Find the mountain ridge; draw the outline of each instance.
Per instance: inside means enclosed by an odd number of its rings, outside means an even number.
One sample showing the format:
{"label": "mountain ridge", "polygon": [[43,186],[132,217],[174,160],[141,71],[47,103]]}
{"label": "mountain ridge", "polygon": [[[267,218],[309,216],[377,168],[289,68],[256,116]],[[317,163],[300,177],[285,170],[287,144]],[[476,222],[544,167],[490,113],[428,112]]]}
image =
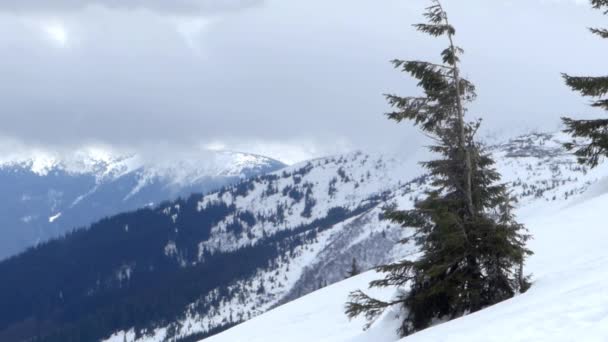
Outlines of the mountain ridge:
{"label": "mountain ridge", "polygon": [[[608,194],[604,191],[600,196],[585,197],[585,193],[558,203],[546,202],[544,210],[535,213],[530,211],[522,217],[522,221],[535,237],[529,244],[536,253],[528,260],[526,270],[533,274],[533,286],[526,292],[472,314],[446,321],[438,321],[430,327],[402,339],[398,333],[402,312],[399,307],[389,308],[365,331],[366,321],[363,316],[350,320],[344,313],[344,305],[351,291],[364,290],[376,298],[389,301],[405,289],[387,288],[367,289],[370,281],[382,278],[382,274],[372,271],[347,279],[298,299],[205,340],[211,342],[272,342],[286,341],[297,342],[320,341],[344,342],[471,341],[478,342],[536,341],[540,342],[595,341],[605,341],[608,332],[606,307],[608,300],[605,293],[608,276],[605,244],[608,234],[603,224],[603,210],[608,202]],[[586,191],[594,191],[595,183]],[[602,180],[606,181],[606,167]]]}
{"label": "mountain ridge", "polygon": [[109,152],[100,150],[80,150],[63,159],[60,155],[46,154],[7,156],[0,163],[0,184],[5,184],[5,190],[0,196],[0,224],[4,229],[4,238],[0,243],[0,259],[53,237],[59,236],[72,229],[87,225],[105,216],[127,211],[198,192],[204,193],[238,181],[244,178],[280,169],[287,165],[270,158],[237,152],[209,151],[196,155],[185,155],[160,163],[147,162],[137,155],[114,155]]}
{"label": "mountain ridge", "polygon": [[[405,158],[355,152],[301,163],[269,174],[260,175],[205,195],[198,195],[128,214],[123,214],[97,223],[87,232],[80,232],[59,242],[54,242],[12,260],[12,264],[0,263],[0,275],[7,277],[46,254],[61,253],[67,260],[78,259],[74,271],[64,270],[64,261],[57,259],[51,275],[38,275],[40,279],[49,279],[48,293],[63,292],[66,299],[65,280],[73,272],[84,276],[71,286],[70,297],[74,303],[56,302],[58,298],[46,296],[57,312],[70,312],[77,303],[89,303],[78,316],[47,313],[43,315],[55,325],[58,335],[46,337],[40,341],[64,341],[83,333],[98,334],[92,340],[120,341],[187,341],[205,337],[256,316],[276,306],[343,279],[354,257],[363,270],[415,252],[413,246],[396,244],[408,231],[382,220],[384,206],[394,203],[406,210],[425,191],[427,179],[415,163]],[[520,199],[520,211],[545,210],[548,203],[562,203],[581,194],[606,174],[604,169],[588,170],[579,166],[573,156],[561,151],[560,135],[538,133],[519,137],[489,148],[497,161],[497,166]],[[0,317],[0,334],[24,332],[17,323],[32,315],[25,307],[22,314]],[[6,296],[11,305],[22,306],[26,297]],[[93,299],[106,296],[114,310]],[[106,248],[111,248],[117,256],[100,258]],[[20,291],[6,284],[0,295]],[[158,284],[153,289],[143,287],[147,280]],[[129,310],[143,310],[141,314],[131,314]],[[75,254],[65,255],[70,245]],[[16,282],[26,287],[27,278]],[[89,263],[98,264],[91,273]]]}

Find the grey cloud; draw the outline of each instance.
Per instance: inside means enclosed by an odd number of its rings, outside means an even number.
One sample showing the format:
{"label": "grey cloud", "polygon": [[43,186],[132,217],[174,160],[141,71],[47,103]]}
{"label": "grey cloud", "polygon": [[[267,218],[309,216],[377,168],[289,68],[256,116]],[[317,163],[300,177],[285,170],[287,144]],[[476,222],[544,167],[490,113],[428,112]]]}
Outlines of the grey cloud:
{"label": "grey cloud", "polygon": [[149,10],[164,14],[190,15],[213,14],[242,9],[260,4],[263,0],[51,0],[4,0],[0,2],[0,10],[18,13],[46,13],[51,12],[56,13],[67,11],[82,10],[92,6],[104,7],[109,9],[128,10]]}
{"label": "grey cloud", "polygon": [[[413,31],[410,25],[420,20],[424,1],[387,0],[380,2],[364,0],[268,0],[262,8],[234,13],[204,23],[202,30],[185,39],[172,19],[145,12],[104,11],[93,8],[52,18],[65,26],[69,42],[62,48],[48,39],[35,18],[25,23],[23,17],[5,14],[0,19],[0,76],[0,136],[43,146],[78,146],[90,141],[123,146],[152,146],[160,142],[183,148],[217,140],[246,150],[249,141],[257,141],[256,153],[265,142],[306,145],[312,155],[335,151],[336,146],[384,150],[395,145],[403,154],[420,145],[420,135],[407,124],[395,125],[381,114],[388,110],[381,93],[415,94],[415,82],[392,69],[388,61],[394,57],[435,59],[444,42],[430,40]],[[585,100],[568,90],[560,78],[560,72],[595,74],[603,69],[608,48],[584,29],[602,22],[603,17],[585,7],[526,0],[498,1],[476,0],[453,0],[445,2],[458,29],[458,42],[465,48],[464,71],[478,86],[479,99],[470,109],[471,116],[483,116],[486,131],[513,131],[532,128],[557,129],[560,115],[593,115]]]}

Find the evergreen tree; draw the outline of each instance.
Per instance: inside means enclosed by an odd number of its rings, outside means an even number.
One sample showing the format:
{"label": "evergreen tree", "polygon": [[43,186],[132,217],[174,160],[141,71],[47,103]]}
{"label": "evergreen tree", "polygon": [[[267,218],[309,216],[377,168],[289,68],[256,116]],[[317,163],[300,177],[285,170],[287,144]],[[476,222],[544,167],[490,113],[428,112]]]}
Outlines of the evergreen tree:
{"label": "evergreen tree", "polygon": [[[576,120],[565,117],[562,120],[566,127],[565,132],[571,134],[574,140],[564,145],[569,151],[573,151],[578,158],[579,163],[595,167],[599,164],[600,159],[608,155],[608,119]],[[567,85],[584,96],[593,98],[592,107],[599,108],[608,111],[608,98],[604,98],[608,93],[608,76],[601,76],[597,77],[589,76],[571,76],[565,73],[563,76]],[[593,8],[603,11],[604,14],[608,14],[608,0],[590,0]],[[608,29],[602,28],[590,28],[590,31],[604,39],[608,39]],[[581,138],[582,142],[575,139]]]}
{"label": "evergreen tree", "polygon": [[386,217],[406,228],[416,228],[412,237],[421,251],[421,257],[414,261],[404,260],[377,268],[386,276],[371,283],[369,287],[397,287],[406,290],[392,302],[377,300],[360,291],[353,292],[345,310],[349,317],[364,315],[370,322],[389,306],[400,305],[405,313],[400,331],[403,336],[428,327],[436,319],[450,319],[470,313],[509,298],[529,286],[521,274],[525,257],[531,253],[525,246],[528,236],[524,227],[516,222],[511,212],[512,200],[505,185],[498,183],[500,175],[493,167],[493,160],[474,139],[481,121],[470,123],[465,121],[466,104],[475,99],[475,86],[460,75],[459,57],[464,50],[454,45],[455,31],[439,1],[434,0],[426,12],[427,23],[414,25],[418,30],[434,37],[446,36],[450,45],[441,53],[442,63],[394,60],[394,66],[415,78],[425,94],[419,97],[386,96],[395,111],[388,114],[389,118],[398,122],[410,120],[436,142],[430,149],[439,159],[422,163],[431,175],[431,190],[427,191],[425,198],[415,203],[414,209],[405,211],[389,210]]}
{"label": "evergreen tree", "polygon": [[356,258],[353,258],[352,260],[351,267],[347,273],[347,278],[349,278],[357,275],[361,273],[361,272],[357,263]]}

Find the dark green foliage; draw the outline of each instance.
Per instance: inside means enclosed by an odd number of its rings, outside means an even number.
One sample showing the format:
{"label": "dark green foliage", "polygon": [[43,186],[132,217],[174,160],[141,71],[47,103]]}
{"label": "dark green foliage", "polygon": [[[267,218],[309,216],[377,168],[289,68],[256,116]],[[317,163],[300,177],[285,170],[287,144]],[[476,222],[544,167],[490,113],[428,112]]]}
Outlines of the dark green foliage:
{"label": "dark green foliage", "polygon": [[[591,0],[591,5],[592,3],[593,8],[597,9],[604,10],[608,11],[608,5],[608,0]],[[606,7],[607,7],[607,8],[603,8]]]}
{"label": "dark green foliage", "polygon": [[305,198],[305,205],[301,215],[302,217],[309,218],[312,216],[312,211],[315,205],[316,205],[316,201],[313,195],[312,189],[313,185],[309,183],[308,183],[304,185],[306,189]]}
{"label": "dark green foliage", "polygon": [[[571,134],[574,139],[564,145],[566,149],[574,152],[578,159],[579,163],[595,167],[597,166],[602,158],[608,155],[608,119],[575,120],[571,118],[563,117],[563,122],[566,127],[564,132]],[[583,96],[593,98],[592,107],[599,108],[608,111],[608,98],[604,98],[608,93],[608,76],[571,76],[563,73],[564,80],[569,87]],[[608,0],[591,0],[593,8],[601,10],[608,15]],[[591,32],[604,39],[608,38],[608,30],[601,28],[590,28]]]}
{"label": "dark green foliage", "polygon": [[361,271],[357,263],[356,258],[353,258],[352,261],[351,266],[347,273],[347,278],[349,278],[357,275],[361,273]]}
{"label": "dark green foliage", "polygon": [[177,339],[173,342],[198,342],[202,340],[218,334],[231,328],[239,324],[240,323],[226,323],[228,324],[222,326],[218,328],[211,329],[210,331],[203,333],[199,333],[193,334],[187,337]]}
{"label": "dark green foliage", "polygon": [[338,180],[337,179],[335,176],[330,182],[329,184],[328,191],[328,195],[331,197],[333,197],[337,191],[336,185]]}
{"label": "dark green foliage", "polygon": [[431,187],[425,198],[416,202],[413,210],[400,211],[393,209],[387,211],[386,218],[407,228],[414,228],[414,234],[403,243],[414,239],[422,254],[417,260],[404,260],[377,268],[386,276],[371,283],[371,287],[400,287],[405,291],[392,302],[385,302],[370,297],[361,291],[353,292],[345,312],[351,317],[363,315],[371,321],[388,306],[401,305],[405,316],[400,331],[404,336],[428,327],[434,320],[455,318],[510,298],[530,285],[522,275],[524,260],[531,252],[524,246],[529,237],[521,224],[517,223],[511,213],[512,201],[505,186],[499,183],[501,175],[493,168],[494,161],[473,138],[481,122],[466,123],[465,118],[465,104],[475,99],[475,86],[461,77],[458,62],[463,50],[453,45],[454,28],[450,25],[446,14],[438,1],[433,1],[426,14],[428,24],[414,25],[417,29],[433,36],[447,36],[450,46],[441,53],[443,64],[415,61],[392,61],[395,66],[415,78],[424,92],[424,96],[412,97],[387,96],[388,101],[396,110],[387,116],[396,121],[410,120],[436,142],[429,149],[437,155],[438,159],[422,163],[430,174]]}
{"label": "dark green foliage", "polygon": [[303,193],[297,188],[293,187],[289,184],[287,187],[283,189],[283,193],[284,195],[286,194],[292,199],[296,202],[300,202],[304,197],[304,193]]}
{"label": "dark green foliage", "polygon": [[236,185],[235,188],[236,190],[235,195],[237,196],[246,197],[250,191],[254,190],[254,185],[252,182],[242,181],[242,182]]}
{"label": "dark green foliage", "polygon": [[249,211],[245,210],[246,211],[241,211],[238,213],[238,217],[241,221],[245,222],[248,226],[252,226],[256,224],[256,220],[254,214]]}
{"label": "dark green foliage", "polygon": [[346,183],[350,182],[350,179],[346,173],[346,172],[343,167],[340,167],[337,171],[337,173],[339,176],[342,182]]}

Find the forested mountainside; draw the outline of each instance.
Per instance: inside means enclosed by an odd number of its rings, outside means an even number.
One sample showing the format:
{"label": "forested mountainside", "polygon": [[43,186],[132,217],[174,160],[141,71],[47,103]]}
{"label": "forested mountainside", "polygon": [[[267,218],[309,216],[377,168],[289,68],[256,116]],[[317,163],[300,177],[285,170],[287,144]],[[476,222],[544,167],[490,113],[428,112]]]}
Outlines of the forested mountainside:
{"label": "forested mountainside", "polygon": [[0,232],[0,260],[50,238],[57,237],[74,228],[87,225],[106,216],[112,215],[146,206],[156,206],[162,201],[188,195],[192,193],[205,193],[239,181],[244,178],[274,171],[283,168],[284,164],[266,157],[234,152],[206,152],[188,159],[180,159],[164,164],[146,162],[136,155],[121,156],[94,150],[82,150],[68,156],[55,156],[51,154],[17,155],[0,158]]}
{"label": "forested mountainside", "polygon": [[[526,261],[525,272],[532,275],[533,286],[526,292],[477,312],[450,320],[439,320],[430,327],[404,338],[399,335],[403,317],[402,307],[395,306],[388,308],[366,330],[367,320],[362,316],[350,320],[345,313],[345,304],[351,292],[362,289],[379,300],[390,301],[397,299],[407,289],[393,287],[368,289],[370,282],[382,278],[382,274],[371,271],[347,279],[281,306],[208,339],[204,342],[305,342],[320,341],[343,342],[413,342],[417,341],[488,342],[532,341],[537,342],[605,341],[608,334],[606,284],[608,280],[608,261],[605,243],[608,238],[603,211],[608,203],[608,167],[601,164],[591,177],[583,176],[579,178],[583,188],[574,187],[554,191],[569,184],[568,177],[577,178],[581,172],[570,173],[567,161],[547,157],[536,160],[548,163],[555,171],[556,188],[543,195],[541,192],[527,197],[516,210],[518,218],[529,230],[534,237],[528,244],[535,253]],[[515,145],[514,154],[547,154],[541,149],[524,151],[526,138]],[[509,164],[521,160],[507,157],[511,152],[505,151],[499,154]],[[555,161],[564,165],[560,171],[552,165]],[[542,178],[537,178],[528,184],[543,184]],[[594,183],[581,193],[576,188],[583,190],[587,182]],[[544,173],[543,168],[537,168],[532,174]],[[520,186],[518,193],[529,193]],[[539,186],[541,191],[547,186]],[[602,176],[598,182],[593,181]]]}
{"label": "forested mountainside", "polygon": [[[0,312],[0,340],[75,341],[109,340],[114,341],[183,341],[200,339],[264,312],[275,306],[345,278],[354,257],[362,270],[415,252],[411,246],[395,246],[395,242],[409,233],[382,220],[383,206],[394,203],[401,207],[409,207],[426,187],[426,180],[414,163],[397,158],[353,153],[347,155],[318,159],[244,181],[205,196],[197,195],[105,219],[84,230],[72,233],[64,238],[46,243],[0,264],[0,277],[11,280],[0,284],[0,302],[13,309]],[[588,171],[562,150],[559,135],[530,134],[490,147],[498,162],[498,167],[520,197],[521,210],[542,210],[541,203],[562,201],[585,190],[601,176],[601,170]]]}

